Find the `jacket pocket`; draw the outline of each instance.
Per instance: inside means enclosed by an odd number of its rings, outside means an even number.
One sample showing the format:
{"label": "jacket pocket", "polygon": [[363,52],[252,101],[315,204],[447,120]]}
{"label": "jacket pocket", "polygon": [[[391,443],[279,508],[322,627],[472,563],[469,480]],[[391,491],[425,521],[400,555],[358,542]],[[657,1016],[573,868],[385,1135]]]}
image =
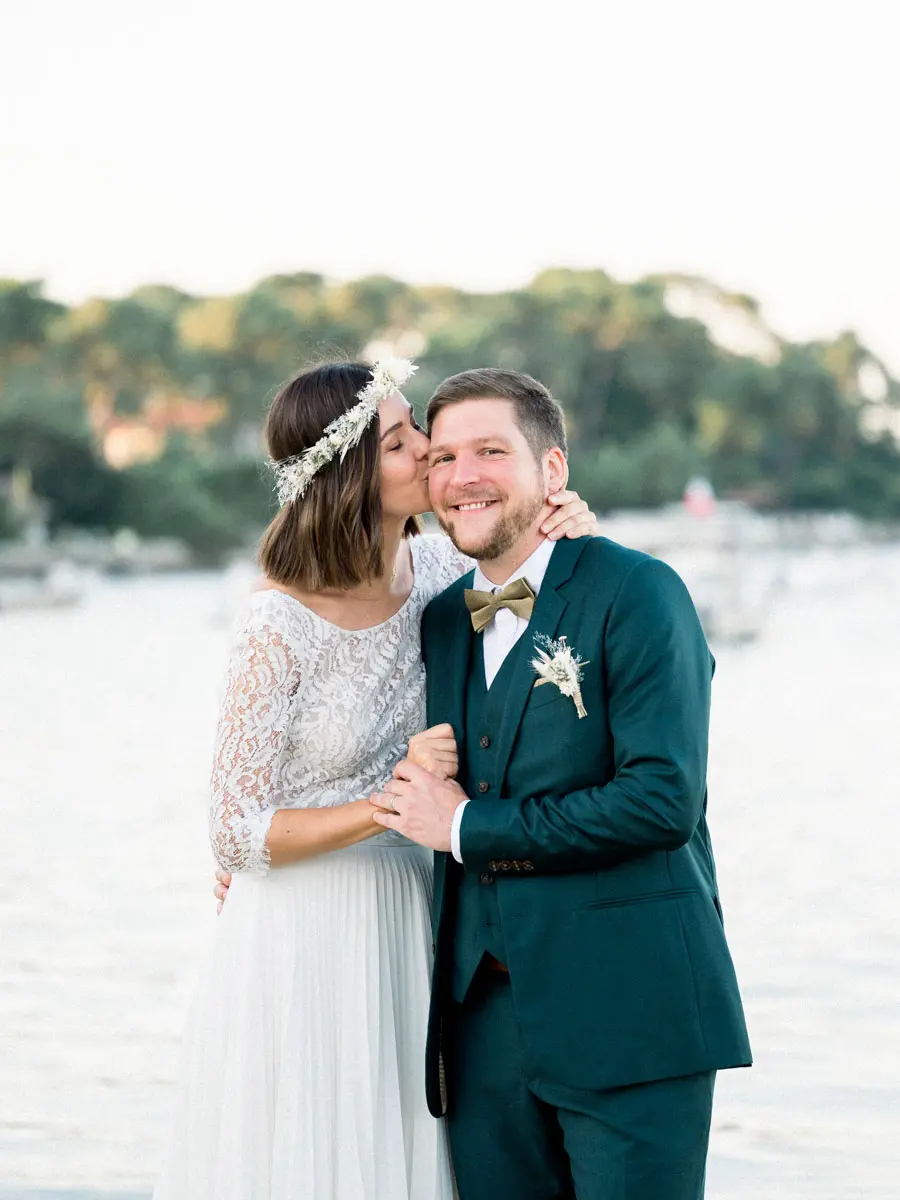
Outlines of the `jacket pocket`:
{"label": "jacket pocket", "polygon": [[701,894],[698,888],[681,888],[641,894],[633,896],[598,899],[583,906],[588,909],[595,909],[625,906],[634,906]]}
{"label": "jacket pocket", "polygon": [[552,703],[566,701],[571,704],[575,703],[569,698],[564,696],[557,686],[551,683],[546,683],[541,686],[532,685],[526,711],[532,711],[546,706]]}

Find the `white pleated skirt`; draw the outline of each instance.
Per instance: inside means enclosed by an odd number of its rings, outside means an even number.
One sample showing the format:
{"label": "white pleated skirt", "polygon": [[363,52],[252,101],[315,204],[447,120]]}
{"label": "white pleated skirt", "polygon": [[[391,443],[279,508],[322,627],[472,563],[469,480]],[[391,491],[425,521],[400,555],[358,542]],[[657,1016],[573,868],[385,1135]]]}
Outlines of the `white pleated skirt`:
{"label": "white pleated skirt", "polygon": [[424,1088],[425,1045],[431,962],[432,854],[420,847],[371,843],[258,875],[236,875],[217,928],[211,962],[200,985],[189,1018],[172,1132],[154,1200],[453,1200],[446,1129],[427,1112]]}

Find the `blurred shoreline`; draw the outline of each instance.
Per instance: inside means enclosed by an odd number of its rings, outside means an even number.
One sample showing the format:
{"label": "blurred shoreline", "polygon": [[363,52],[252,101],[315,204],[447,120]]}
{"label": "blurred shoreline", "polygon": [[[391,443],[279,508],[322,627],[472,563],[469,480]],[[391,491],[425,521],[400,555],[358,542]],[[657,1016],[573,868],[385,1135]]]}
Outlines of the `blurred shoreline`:
{"label": "blurred shoreline", "polygon": [[[852,546],[900,542],[900,522],[867,521],[845,511],[764,513],[740,502],[718,501],[712,513],[696,516],[682,503],[647,509],[615,510],[598,516],[605,537],[664,557],[667,551],[684,547],[739,544],[751,548],[804,550],[824,546]],[[143,538],[129,529],[110,535],[77,530],[51,539],[44,537],[0,540],[0,578],[41,576],[61,562],[107,574],[151,574],[203,568],[187,544],[174,537]],[[243,558],[253,553],[250,545],[228,557]],[[436,529],[428,514],[425,521]]]}
{"label": "blurred shoreline", "polygon": [[47,1190],[41,1189],[35,1190],[25,1188],[10,1190],[0,1190],[0,1200],[150,1200],[151,1192],[119,1192],[84,1190]]}

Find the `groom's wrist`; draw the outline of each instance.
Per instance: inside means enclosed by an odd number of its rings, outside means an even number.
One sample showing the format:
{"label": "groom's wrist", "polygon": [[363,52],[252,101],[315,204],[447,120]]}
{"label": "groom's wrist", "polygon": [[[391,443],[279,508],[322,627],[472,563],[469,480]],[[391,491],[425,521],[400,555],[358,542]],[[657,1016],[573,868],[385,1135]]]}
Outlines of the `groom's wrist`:
{"label": "groom's wrist", "polygon": [[450,838],[451,846],[451,852],[455,860],[461,864],[463,861],[461,851],[461,835],[460,831],[463,814],[466,807],[470,802],[467,798],[457,806],[452,819]]}

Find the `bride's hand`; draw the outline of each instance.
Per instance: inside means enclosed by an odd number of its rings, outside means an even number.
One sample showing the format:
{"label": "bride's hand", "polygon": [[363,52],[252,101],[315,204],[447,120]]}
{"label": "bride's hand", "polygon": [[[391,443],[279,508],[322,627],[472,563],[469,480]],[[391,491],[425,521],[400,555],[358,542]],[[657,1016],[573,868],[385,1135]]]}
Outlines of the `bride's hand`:
{"label": "bride's hand", "polygon": [[598,536],[601,531],[595,514],[589,509],[587,503],[575,492],[566,490],[548,497],[548,503],[556,506],[556,510],[542,523],[541,530],[550,540],[557,540],[561,537],[576,538],[587,536]]}
{"label": "bride's hand", "polygon": [[214,894],[218,902],[217,911],[221,913],[232,879],[231,873],[221,869],[216,870],[216,878],[217,882],[214,890]]}
{"label": "bride's hand", "polygon": [[455,778],[458,771],[458,750],[452,726],[445,723],[427,729],[411,738],[407,755],[408,760],[441,779]]}

